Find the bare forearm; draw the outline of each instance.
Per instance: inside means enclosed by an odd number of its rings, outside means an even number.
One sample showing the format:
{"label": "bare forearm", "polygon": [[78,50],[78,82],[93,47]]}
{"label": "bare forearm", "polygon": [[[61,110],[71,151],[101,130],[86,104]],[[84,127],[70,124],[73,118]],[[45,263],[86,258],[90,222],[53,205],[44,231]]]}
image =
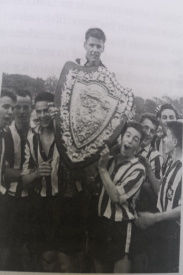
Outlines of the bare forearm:
{"label": "bare forearm", "polygon": [[106,168],[99,168],[99,172],[102,180],[102,182],[109,196],[112,201],[112,202],[117,203],[119,202],[119,196],[115,186],[111,179],[109,174]]}
{"label": "bare forearm", "polygon": [[38,173],[37,172],[36,170],[35,172],[25,175],[22,176],[22,183],[24,188],[30,188],[32,186],[32,182],[36,179],[40,177]]}
{"label": "bare forearm", "polygon": [[174,220],[175,221],[180,219],[181,215],[181,206],[179,206],[169,211],[163,212],[161,213],[157,213],[156,216],[156,222],[166,221],[170,221]]}
{"label": "bare forearm", "polygon": [[6,168],[5,171],[5,180],[14,181],[18,181],[20,179],[21,175],[21,171],[20,169]]}
{"label": "bare forearm", "polygon": [[146,171],[147,171],[147,176],[150,183],[153,189],[156,193],[157,195],[160,189],[160,181],[156,178],[154,173],[151,168],[152,167],[148,167]]}

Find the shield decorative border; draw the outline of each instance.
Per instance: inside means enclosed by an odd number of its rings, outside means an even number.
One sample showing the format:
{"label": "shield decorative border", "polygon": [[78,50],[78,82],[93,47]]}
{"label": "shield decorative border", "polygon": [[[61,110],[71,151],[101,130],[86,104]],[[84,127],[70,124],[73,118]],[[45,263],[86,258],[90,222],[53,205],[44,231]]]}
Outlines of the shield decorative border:
{"label": "shield decorative border", "polygon": [[105,143],[111,146],[115,141],[121,132],[128,118],[132,118],[132,110],[134,99],[133,93],[128,89],[121,86],[116,79],[115,75],[103,67],[83,67],[71,62],[67,62],[62,70],[55,94],[55,106],[60,109],[55,121],[55,132],[56,142],[59,152],[66,164],[72,168],[83,167],[87,166],[98,160],[100,153],[104,147]]}

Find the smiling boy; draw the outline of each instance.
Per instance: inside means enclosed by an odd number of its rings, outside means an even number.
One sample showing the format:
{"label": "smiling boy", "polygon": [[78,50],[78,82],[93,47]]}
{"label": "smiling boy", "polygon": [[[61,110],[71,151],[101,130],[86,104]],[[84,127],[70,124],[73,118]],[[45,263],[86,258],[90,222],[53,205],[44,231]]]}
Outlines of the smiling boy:
{"label": "smiling boy", "polygon": [[85,37],[84,47],[86,51],[85,59],[76,59],[76,63],[82,66],[90,67],[93,66],[101,66],[105,67],[102,63],[100,58],[102,53],[104,52],[104,47],[106,39],[104,32],[101,29],[97,28],[91,28],[86,32]]}
{"label": "smiling boy", "polygon": [[154,149],[153,144],[155,140],[158,126],[159,126],[159,122],[157,118],[152,114],[148,113],[146,113],[142,115],[140,122],[143,127],[144,137],[144,138],[141,144],[141,149],[139,153],[143,156],[149,159],[152,169],[155,174],[156,178],[160,179],[162,175],[162,171],[163,159],[162,155],[156,150]]}
{"label": "smiling boy", "polygon": [[95,264],[96,272],[129,272],[130,270],[131,242],[133,233],[133,222],[136,217],[135,203],[140,191],[143,182],[145,178],[145,167],[140,163],[138,158],[134,156],[140,145],[143,135],[143,130],[141,124],[134,122],[129,122],[126,127],[122,136],[120,154],[111,158],[109,156],[109,150],[107,146],[101,154],[98,166],[102,183],[102,187],[99,199],[98,208],[98,213],[99,217],[96,232],[95,255]]}
{"label": "smiling boy", "polygon": [[55,257],[56,251],[54,220],[54,210],[56,197],[58,196],[59,190],[59,173],[58,169],[60,160],[55,141],[54,135],[53,120],[50,113],[50,105],[53,105],[54,98],[53,94],[46,92],[42,92],[35,97],[35,108],[40,125],[39,126],[38,132],[29,136],[25,150],[25,161],[23,166],[22,179],[23,187],[27,190],[34,189],[38,196],[35,203],[34,223],[30,223],[32,227],[36,226],[37,230],[34,230],[33,242],[35,240],[41,257],[42,271],[55,271],[57,258]]}
{"label": "smiling boy", "polygon": [[[163,104],[157,114],[157,117],[160,121],[162,123],[163,131],[165,131],[164,128],[164,126],[167,122],[172,121],[177,121],[178,117],[178,114],[174,107],[170,104],[166,103],[164,104]],[[165,170],[167,165],[167,161],[169,161],[169,158],[167,158],[165,152],[164,154],[164,150],[163,137],[160,137],[160,138],[156,140],[156,149],[162,154],[165,159],[165,161],[164,166],[165,166],[164,170]]]}

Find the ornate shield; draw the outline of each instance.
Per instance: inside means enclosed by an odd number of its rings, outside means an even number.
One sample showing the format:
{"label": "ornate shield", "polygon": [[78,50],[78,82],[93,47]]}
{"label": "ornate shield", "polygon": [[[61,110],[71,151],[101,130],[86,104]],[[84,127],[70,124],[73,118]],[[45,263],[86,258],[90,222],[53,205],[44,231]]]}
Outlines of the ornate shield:
{"label": "ornate shield", "polygon": [[55,132],[58,149],[63,158],[70,167],[86,166],[92,163],[98,159],[101,151],[106,143],[110,146],[112,145],[121,132],[127,119],[127,117],[131,115],[131,111],[133,104],[133,95],[131,91],[122,87],[117,81],[113,73],[110,73],[105,67],[83,67],[71,62],[67,62],[62,70],[55,96],[55,106],[59,108],[59,113],[56,118]]}

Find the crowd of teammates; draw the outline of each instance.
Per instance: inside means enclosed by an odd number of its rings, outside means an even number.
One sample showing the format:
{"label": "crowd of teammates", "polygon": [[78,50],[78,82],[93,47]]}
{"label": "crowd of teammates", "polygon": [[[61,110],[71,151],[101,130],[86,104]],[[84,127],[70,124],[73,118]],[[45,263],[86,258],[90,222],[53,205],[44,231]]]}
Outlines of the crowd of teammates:
{"label": "crowd of teammates", "polygon": [[[179,257],[182,169],[182,123],[178,121],[177,111],[169,104],[163,104],[157,116],[147,113],[143,114],[139,122],[133,121],[128,121],[123,130],[121,137],[112,148],[104,147],[99,161],[86,169],[71,169],[67,167],[57,150],[54,133],[54,118],[58,111],[53,105],[54,95],[44,91],[38,94],[34,100],[34,112],[32,108],[32,97],[30,91],[17,89],[16,95],[6,90],[1,90],[0,107],[0,257],[0,270],[21,271],[64,272],[128,273],[159,272],[177,272],[179,268]],[[77,63],[83,66],[104,66],[99,58],[104,50],[105,34],[99,29],[89,29],[86,34],[84,46],[86,50],[86,60],[76,59]],[[156,135],[161,127],[161,136]]]}

